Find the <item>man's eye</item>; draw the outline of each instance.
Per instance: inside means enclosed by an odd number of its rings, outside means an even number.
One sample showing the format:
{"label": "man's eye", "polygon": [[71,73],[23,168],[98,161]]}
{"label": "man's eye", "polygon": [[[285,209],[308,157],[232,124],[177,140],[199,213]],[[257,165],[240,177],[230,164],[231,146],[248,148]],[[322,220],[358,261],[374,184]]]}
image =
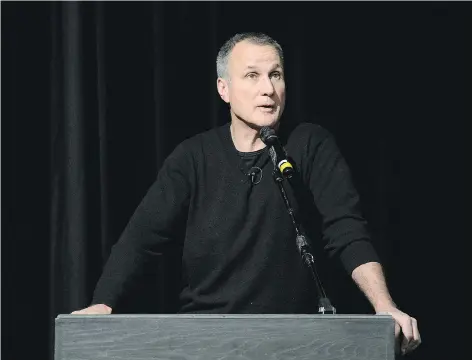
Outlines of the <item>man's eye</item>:
{"label": "man's eye", "polygon": [[280,79],[281,78],[281,74],[279,72],[275,72],[271,74],[271,77],[273,77],[277,79]]}
{"label": "man's eye", "polygon": [[257,74],[255,73],[250,73],[245,76],[251,79],[255,79],[257,76]]}

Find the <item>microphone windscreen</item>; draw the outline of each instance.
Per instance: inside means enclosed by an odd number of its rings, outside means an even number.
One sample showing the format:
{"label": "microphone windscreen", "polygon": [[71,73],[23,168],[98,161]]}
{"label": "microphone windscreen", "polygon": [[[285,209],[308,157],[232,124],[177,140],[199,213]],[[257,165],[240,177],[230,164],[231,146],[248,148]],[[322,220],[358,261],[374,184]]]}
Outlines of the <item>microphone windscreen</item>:
{"label": "microphone windscreen", "polygon": [[271,128],[267,126],[264,127],[260,129],[260,137],[263,142],[267,145],[272,145],[272,143],[275,139],[275,131]]}

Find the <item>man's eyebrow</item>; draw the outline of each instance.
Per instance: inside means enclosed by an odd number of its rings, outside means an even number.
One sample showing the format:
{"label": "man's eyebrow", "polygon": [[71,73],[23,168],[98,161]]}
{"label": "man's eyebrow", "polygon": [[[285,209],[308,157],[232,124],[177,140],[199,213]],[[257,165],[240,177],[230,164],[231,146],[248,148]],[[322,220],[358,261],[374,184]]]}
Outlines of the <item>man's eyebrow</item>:
{"label": "man's eyebrow", "polygon": [[[271,69],[271,71],[273,71],[277,69],[282,69],[281,65],[279,64],[275,64]],[[250,65],[246,66],[246,69],[260,69],[257,66],[253,65]]]}

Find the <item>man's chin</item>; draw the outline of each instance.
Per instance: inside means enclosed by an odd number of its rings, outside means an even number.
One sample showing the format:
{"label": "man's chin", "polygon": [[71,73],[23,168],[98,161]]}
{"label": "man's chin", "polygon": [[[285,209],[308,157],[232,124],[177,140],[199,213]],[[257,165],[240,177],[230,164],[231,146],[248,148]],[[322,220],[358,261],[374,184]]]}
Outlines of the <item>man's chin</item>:
{"label": "man's chin", "polygon": [[245,124],[247,126],[253,129],[258,131],[262,128],[266,126],[276,128],[280,120],[279,114],[258,114],[255,116],[246,118],[237,115],[233,113],[232,116],[233,119],[238,120]]}
{"label": "man's chin", "polygon": [[273,128],[275,128],[277,125],[279,121],[279,119],[275,117],[271,119],[267,119],[259,120],[254,121],[255,126],[260,130],[262,128],[267,126]]}
{"label": "man's chin", "polygon": [[276,117],[272,117],[274,118],[254,119],[246,120],[242,120],[246,125],[254,129],[259,130],[266,126],[270,127],[274,127],[278,125],[279,119]]}

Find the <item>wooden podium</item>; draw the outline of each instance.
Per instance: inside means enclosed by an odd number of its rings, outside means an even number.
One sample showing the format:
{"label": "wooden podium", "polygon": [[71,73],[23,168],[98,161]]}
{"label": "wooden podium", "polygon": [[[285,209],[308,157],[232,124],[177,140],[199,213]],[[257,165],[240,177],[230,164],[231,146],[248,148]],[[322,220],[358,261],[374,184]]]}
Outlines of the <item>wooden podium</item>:
{"label": "wooden podium", "polygon": [[394,319],[387,315],[326,315],[99,315],[59,315],[55,320],[55,360],[100,360],[104,359],[123,360],[243,360],[286,360],[290,359],[303,360],[394,360]]}

